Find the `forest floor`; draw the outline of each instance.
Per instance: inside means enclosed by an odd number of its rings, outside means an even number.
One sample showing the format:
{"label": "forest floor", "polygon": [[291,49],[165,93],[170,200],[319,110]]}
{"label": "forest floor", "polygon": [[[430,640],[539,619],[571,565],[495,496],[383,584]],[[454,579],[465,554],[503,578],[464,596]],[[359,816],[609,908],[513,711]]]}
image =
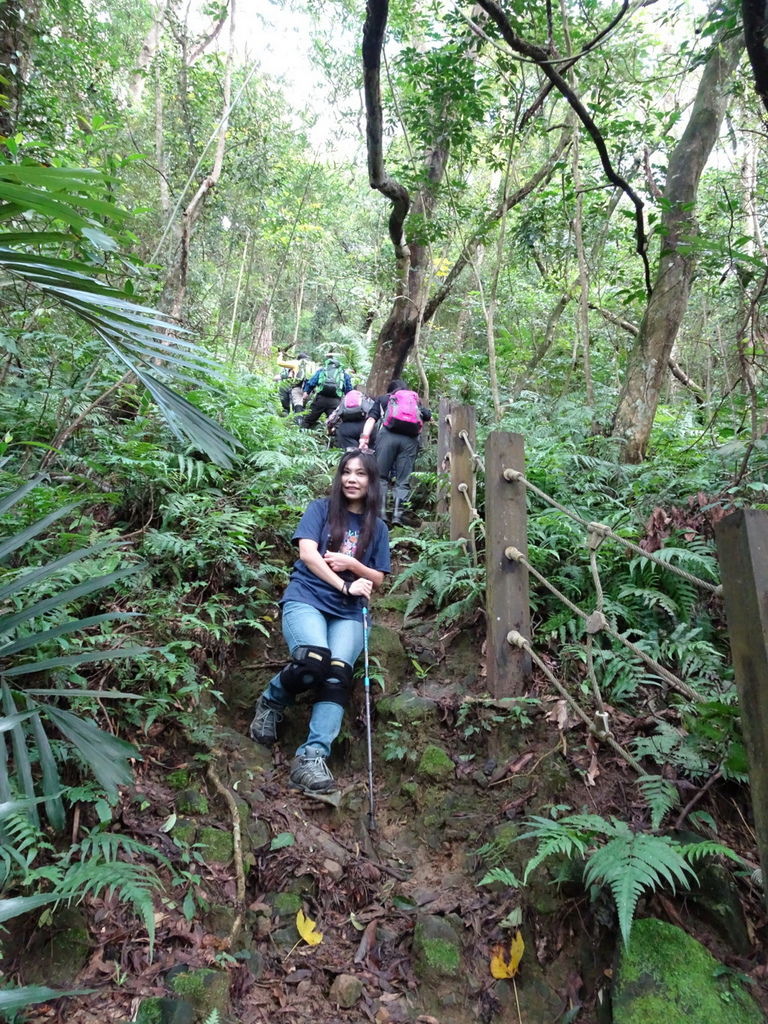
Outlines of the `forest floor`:
{"label": "forest floor", "polygon": [[[226,978],[220,1023],[278,1021],[462,1024],[466,1021],[603,1024],[618,941],[612,904],[604,895],[592,903],[574,878],[555,888],[550,879],[526,889],[477,884],[490,865],[477,850],[494,838],[499,849],[507,827],[519,833],[525,815],[584,810],[641,826],[647,814],[625,763],[587,737],[542,677],[535,680],[531,696],[540,700],[527,721],[494,721],[494,710],[478,702],[476,715],[461,717],[462,698],[483,689],[480,623],[440,636],[430,629],[403,630],[401,617],[389,610],[378,617],[430,671],[389,680],[390,692],[404,690],[424,702],[425,718],[409,726],[374,710],[375,830],[370,829],[363,702],[359,695],[331,763],[341,787],[339,808],[300,795],[287,786],[288,764],[304,721],[300,708],[285,740],[269,751],[246,739],[250,703],[281,656],[279,637],[250,649],[235,686],[225,691],[228,703],[213,749],[213,773],[170,725],[153,725],[133,789],[123,791],[113,827],[148,844],[179,866],[180,847],[169,824],[178,816],[179,791],[172,786],[173,772],[188,772],[210,810],[193,815],[196,828],[209,825],[236,837],[234,857],[185,864],[201,876],[195,913],[184,915],[181,896],[155,901],[156,946],[151,957],[146,932],[126,906],[112,897],[86,900],[89,956],[73,983],[88,993],[35,1008],[26,1019],[32,1024],[55,1021],[79,1024],[133,1021],[146,997],[175,998],[172,979],[180,972],[209,967]],[[753,992],[768,1013],[766,962],[768,923],[758,890],[742,878],[738,885],[744,939],[737,952],[697,904],[680,895],[657,895],[641,902],[638,913],[674,922],[704,943],[728,968],[751,978]],[[717,822],[718,838],[749,860],[755,858],[746,789],[720,782],[704,791],[697,805]],[[461,939],[462,959],[459,971],[430,973],[415,949],[415,925],[424,918],[445,920]],[[520,922],[526,948],[515,980],[494,980],[489,969],[493,948],[510,942],[510,922]],[[676,714],[654,698],[639,716],[612,710],[615,737],[623,743]],[[454,763],[449,778],[420,775],[415,755],[427,742],[441,747]],[[532,850],[530,844],[513,842],[503,863],[520,875]],[[323,940],[311,946],[296,931],[297,907],[316,923]],[[244,866],[245,902],[238,895],[237,860]],[[235,816],[218,782],[241,802]],[[24,975],[24,949],[16,966]],[[683,805],[693,792],[682,787]]]}

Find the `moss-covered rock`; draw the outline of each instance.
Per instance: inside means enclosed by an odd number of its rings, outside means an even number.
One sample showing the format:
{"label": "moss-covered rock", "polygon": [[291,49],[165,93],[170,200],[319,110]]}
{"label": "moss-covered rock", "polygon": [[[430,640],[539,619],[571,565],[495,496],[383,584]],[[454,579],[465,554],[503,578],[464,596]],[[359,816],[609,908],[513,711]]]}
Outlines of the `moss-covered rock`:
{"label": "moss-covered rock", "polygon": [[169,773],[166,777],[166,781],[171,788],[177,790],[183,790],[190,787],[192,780],[192,774],[188,768],[179,768]]}
{"label": "moss-covered rock", "polygon": [[399,631],[380,625],[373,625],[370,638],[370,650],[377,658],[384,674],[385,680],[401,680],[406,679],[410,670],[412,672],[409,658],[403,646]]}
{"label": "moss-covered rock", "polygon": [[229,986],[229,976],[226,971],[203,968],[187,972],[174,977],[172,984],[175,993],[192,1005],[198,1018],[204,1021],[213,1011],[217,1010],[221,1019],[226,1019],[230,1011]]}
{"label": "moss-covered rock", "polygon": [[35,984],[66,988],[71,986],[76,976],[86,963],[90,952],[90,939],[83,913],[77,908],[62,907],[56,911],[51,925],[35,934],[24,958],[23,979],[26,984]]}
{"label": "moss-covered rock", "polygon": [[506,856],[512,855],[515,851],[517,847],[517,841],[521,831],[520,825],[510,821],[505,821],[496,826],[493,831],[493,843],[496,850],[500,853]]}
{"label": "moss-covered rock", "polygon": [[737,977],[729,973],[700,943],[676,926],[651,918],[634,922],[629,948],[621,949],[613,994],[613,1024],[712,1024],[723,1021],[733,1024],[764,1024],[763,1014]]}
{"label": "moss-covered rock", "polygon": [[176,843],[183,845],[192,845],[196,839],[198,826],[195,821],[185,818],[177,818],[171,830],[171,836]]}
{"label": "moss-covered rock", "polygon": [[231,833],[214,827],[205,827],[198,830],[197,841],[201,848],[202,855],[207,862],[213,861],[223,863],[227,863],[233,859],[234,853],[234,841]]}
{"label": "moss-covered rock", "polygon": [[222,937],[226,937],[230,935],[238,915],[238,911],[234,907],[224,904],[213,904],[203,913],[203,922],[206,929],[209,933]]}
{"label": "moss-covered rock", "polygon": [[434,744],[430,744],[423,751],[416,770],[417,774],[436,781],[446,780],[453,777],[455,772],[455,765],[444,749]]}
{"label": "moss-covered rock", "polygon": [[354,975],[340,974],[333,981],[329,994],[329,1001],[342,1008],[349,1009],[360,999],[363,991],[362,981]]}
{"label": "moss-covered rock", "polygon": [[272,837],[272,832],[267,822],[261,819],[255,819],[249,818],[245,830],[249,840],[252,849],[257,850],[264,848],[270,844]]}
{"label": "moss-covered rock", "polygon": [[301,897],[307,896],[312,897],[316,896],[317,886],[317,880],[314,875],[308,873],[297,875],[285,879],[284,886],[283,895],[288,893],[295,894]]}
{"label": "moss-covered rock", "polygon": [[384,697],[378,700],[376,706],[378,715],[385,721],[396,721],[404,725],[413,725],[431,720],[437,723],[438,717],[438,703],[431,699],[422,697],[411,690],[404,690],[403,692]]}
{"label": "moss-covered rock", "polygon": [[135,1020],[137,1024],[196,1024],[197,1015],[192,1004],[186,1001],[166,998],[150,997],[142,1000]]}
{"label": "moss-covered rock", "polygon": [[302,900],[299,894],[292,892],[274,892],[266,895],[265,902],[272,908],[274,915],[281,919],[294,917],[302,907]]}
{"label": "moss-covered rock", "polygon": [[413,955],[414,971],[422,980],[427,981],[450,977],[455,977],[461,966],[461,945],[459,937],[454,928],[445,918],[433,915],[421,915],[415,925],[413,941]]}
{"label": "moss-covered rock", "polygon": [[410,800],[416,802],[419,790],[418,784],[412,781],[404,781],[401,786],[401,792]]}
{"label": "moss-covered rock", "polygon": [[[750,953],[752,945],[738,889],[731,873],[727,868],[714,862],[705,862],[697,866],[698,888],[691,891],[688,898],[698,915],[715,929],[734,951],[745,957]],[[700,837],[694,837],[692,841],[697,841]]]}
{"label": "moss-covered rock", "polygon": [[209,810],[208,800],[206,796],[193,788],[188,788],[179,792],[175,800],[175,807],[178,813],[187,815],[207,814]]}

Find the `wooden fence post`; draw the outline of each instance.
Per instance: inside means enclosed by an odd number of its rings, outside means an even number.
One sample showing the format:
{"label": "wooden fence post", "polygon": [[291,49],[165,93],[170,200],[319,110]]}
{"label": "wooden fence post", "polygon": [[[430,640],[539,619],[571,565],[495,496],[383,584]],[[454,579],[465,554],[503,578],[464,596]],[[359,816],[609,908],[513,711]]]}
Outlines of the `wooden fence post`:
{"label": "wooden fence post", "polygon": [[512,469],[525,473],[523,436],[515,433],[496,431],[488,436],[485,452],[486,554],[488,635],[487,640],[487,676],[489,692],[495,697],[515,697],[524,693],[530,680],[532,668],[530,654],[523,649],[512,647],[507,640],[508,631],[514,629],[530,640],[530,621],[528,571],[524,566],[506,556],[505,551],[511,545],[527,556],[527,524],[526,491],[523,483],[505,480],[504,469]]}
{"label": "wooden fence post", "polygon": [[[758,849],[764,880],[768,878],[768,514],[759,510],[740,509],[718,523],[715,530],[722,581],[725,609],[741,712],[741,721],[748,758],[751,795]],[[768,907],[768,885],[764,885],[764,899]]]}
{"label": "wooden fence post", "polygon": [[451,430],[450,403],[447,398],[440,398],[439,403],[437,445],[437,472],[436,515],[438,519],[448,515],[450,458],[450,434]]}
{"label": "wooden fence post", "polygon": [[452,403],[449,412],[451,422],[450,437],[450,539],[455,540],[465,540],[473,553],[475,549],[474,539],[469,528],[476,499],[476,487],[474,463],[469,446],[474,450],[476,442],[476,424],[474,407]]}

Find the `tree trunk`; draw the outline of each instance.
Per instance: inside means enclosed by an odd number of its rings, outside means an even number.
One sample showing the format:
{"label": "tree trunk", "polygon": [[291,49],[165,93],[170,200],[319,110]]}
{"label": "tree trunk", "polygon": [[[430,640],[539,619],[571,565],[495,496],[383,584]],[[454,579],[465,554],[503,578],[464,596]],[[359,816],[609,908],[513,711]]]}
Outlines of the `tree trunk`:
{"label": "tree trunk", "polygon": [[29,48],[32,35],[39,14],[40,0],[0,0],[0,74],[2,82],[3,101],[0,105],[0,136],[10,136],[14,134],[21,109],[23,90],[30,63]]}
{"label": "tree trunk", "polygon": [[145,88],[148,70],[154,62],[160,43],[162,23],[165,17],[168,5],[168,0],[157,0],[152,24],[144,40],[128,89],[128,99],[131,106],[136,107],[140,104]]}
{"label": "tree trunk", "polygon": [[[396,286],[392,309],[378,336],[371,372],[367,384],[370,393],[381,393],[393,378],[399,376],[413,346],[421,324],[430,320],[485,237],[485,232],[543,181],[547,180],[570,139],[570,127],[565,128],[554,153],[523,187],[505,198],[484,220],[483,224],[470,238],[456,263],[434,296],[427,302],[430,279],[429,268],[429,247],[406,238],[405,222],[411,207],[411,198],[406,189],[386,173],[383,157],[383,120],[379,79],[382,47],[388,14],[388,0],[368,0],[362,45],[369,180],[371,187],[381,191],[392,203],[389,225],[389,234],[395,250],[396,264]],[[437,187],[444,177],[449,148],[447,125],[450,109],[435,111],[435,136],[425,158],[423,178],[425,182],[413,204],[414,215],[428,220],[435,206]],[[468,38],[467,47],[471,49],[478,44]]]}
{"label": "tree trunk", "polygon": [[[549,316],[543,340],[534,350],[524,371],[518,377],[512,387],[512,395],[518,395],[526,385],[531,375],[546,355],[555,339],[555,333],[560,319],[568,304],[574,296],[580,280],[576,277],[558,299]],[[621,189],[615,188],[608,202],[600,230],[592,245],[590,252],[590,264],[597,264],[606,242],[610,221],[617,207],[622,194]],[[548,277],[545,269],[539,266],[542,276],[546,281]],[[633,167],[633,172],[638,165],[637,159]]]}
{"label": "tree trunk", "polygon": [[700,177],[720,130],[726,107],[725,85],[735,69],[743,49],[743,39],[735,38],[715,46],[702,74],[690,119],[670,158],[661,225],[662,250],[655,282],[629,359],[624,383],[614,418],[613,434],[623,442],[620,461],[638,464],[644,458],[674,342],[687,306],[694,265],[691,243],[697,233],[693,211]]}
{"label": "tree trunk", "polygon": [[[400,375],[417,336],[418,328],[423,319],[430,279],[429,246],[410,241],[405,247],[406,252],[398,257],[399,274],[403,287],[396,296],[389,316],[379,332],[372,366],[367,386],[370,394],[382,394],[392,379]],[[434,188],[442,179],[448,154],[448,142],[441,138],[434,146],[427,159],[426,183],[413,204],[413,214],[423,220],[428,220],[434,209],[436,199]]]}
{"label": "tree trunk", "polygon": [[766,45],[768,30],[768,8],[764,0],[742,0],[742,16],[746,45],[752,69],[755,88],[764,106],[768,111],[768,49]]}

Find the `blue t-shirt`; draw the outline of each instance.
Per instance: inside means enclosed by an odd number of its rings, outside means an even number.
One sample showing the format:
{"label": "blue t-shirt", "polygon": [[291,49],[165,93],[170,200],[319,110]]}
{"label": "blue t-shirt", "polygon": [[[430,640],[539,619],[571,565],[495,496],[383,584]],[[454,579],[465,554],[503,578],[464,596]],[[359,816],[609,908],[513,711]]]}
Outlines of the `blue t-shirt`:
{"label": "blue t-shirt", "polygon": [[[327,614],[342,618],[356,619],[360,615],[361,599],[357,597],[348,597],[318,577],[299,559],[294,565],[292,576],[280,602],[297,601],[308,604]],[[328,521],[329,498],[321,498],[311,502],[298,525],[292,539],[297,541],[305,538],[317,542],[320,555],[324,555],[328,548],[330,537]],[[363,557],[359,559],[365,566],[387,574],[391,570],[388,529],[382,519],[377,519],[373,538]],[[364,516],[348,511],[346,532],[340,552],[354,556]],[[356,577],[350,572],[350,582]]]}

